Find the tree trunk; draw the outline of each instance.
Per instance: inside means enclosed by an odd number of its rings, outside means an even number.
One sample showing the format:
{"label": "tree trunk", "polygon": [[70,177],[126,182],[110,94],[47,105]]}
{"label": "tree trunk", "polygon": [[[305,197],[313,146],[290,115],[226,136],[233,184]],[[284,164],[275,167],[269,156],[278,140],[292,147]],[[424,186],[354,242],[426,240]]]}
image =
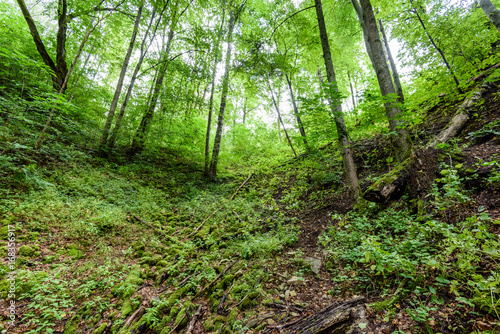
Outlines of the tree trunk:
{"label": "tree trunk", "polygon": [[63,81],[58,81],[57,70],[55,63],[49,55],[41,38],[35,23],[30,14],[25,4],[24,0],[16,0],[21,10],[26,21],[35,44],[38,52],[42,58],[44,62],[53,72],[52,79],[54,88],[58,91],[60,90],[60,87],[62,87]]}
{"label": "tree trunk", "polygon": [[411,140],[406,130],[402,126],[402,122],[397,118],[401,115],[401,111],[394,100],[391,95],[396,96],[396,92],[394,88],[390,71],[385,58],[383,46],[380,37],[373,9],[369,0],[360,0],[361,4],[363,19],[366,26],[367,40],[372,53],[372,64],[377,77],[381,93],[387,100],[385,103],[386,115],[389,121],[389,128],[392,133],[391,138],[392,143],[395,148],[395,154],[398,161],[403,161],[412,154],[412,145]]}
{"label": "tree trunk", "polygon": [[[83,74],[79,75],[73,86],[74,87],[70,96],[68,100],[68,102],[72,103],[71,102],[74,97],[75,92],[79,82]],[[89,61],[95,46],[93,45],[86,58],[83,66],[82,69],[86,69],[87,65]]]}
{"label": "tree trunk", "polygon": [[215,179],[217,174],[217,168],[221,142],[224,119],[224,115],[226,107],[226,101],[228,92],[230,64],[232,51],[232,37],[234,29],[235,23],[235,17],[233,10],[230,11],[229,25],[229,29],[227,37],[227,42],[228,46],[225,63],[225,70],[222,83],[221,101],[220,104],[218,120],[216,132],[212,154],[212,159],[210,165],[209,172],[209,176],[211,179]]}
{"label": "tree trunk", "polygon": [[273,103],[274,106],[277,112],[278,119],[282,126],[286,137],[289,144],[295,156],[296,158],[297,156],[297,154],[294,148],[290,138],[286,129],[280,113],[278,105],[277,105],[273,90],[271,86],[270,80],[268,76],[268,87],[269,87]]}
{"label": "tree trunk", "polygon": [[57,79],[58,83],[63,82],[67,72],[68,71],[66,61],[66,50],[67,28],[67,0],[58,0],[58,31],[57,35],[56,56],[56,71]]}
{"label": "tree trunk", "polygon": [[401,103],[404,103],[404,97],[402,88],[398,71],[393,57],[390,49],[389,42],[389,41],[385,33],[385,30],[383,26],[382,20],[378,20],[379,24],[380,30],[387,54],[388,58],[392,71],[392,75],[396,92],[399,97]]}
{"label": "tree trunk", "polygon": [[366,24],[363,15],[363,10],[358,0],[351,0],[351,4],[352,3],[358,17],[363,33],[364,41],[366,50],[369,57],[372,63],[373,63],[373,57],[372,53],[371,46],[368,40],[368,33]]}
{"label": "tree trunk", "polygon": [[495,26],[500,33],[500,10],[490,1],[492,0],[479,0],[479,4],[482,9],[486,15],[491,21]]}
{"label": "tree trunk", "polygon": [[351,94],[353,106],[354,110],[356,108],[355,95],[355,94],[352,83],[351,77],[349,71],[347,72],[348,76],[349,82]]}
{"label": "tree trunk", "polygon": [[[419,156],[426,156],[426,150],[432,150],[437,144],[445,142],[457,135],[469,120],[471,112],[479,103],[478,102],[486,93],[493,88],[487,83],[482,85],[467,98],[460,106],[453,117],[448,124],[434,140],[430,141],[423,150],[408,158],[397,166],[390,172],[385,175],[367,189],[363,196],[366,199],[373,202],[384,203],[400,195],[404,192],[411,171],[416,162],[422,165],[419,161]],[[417,170],[420,170],[424,167],[418,167]]]}
{"label": "tree trunk", "polygon": [[[96,28],[100,24],[101,20],[100,20],[87,31],[80,45],[74,60],[71,65],[69,69],[66,73],[66,75],[58,91],[58,95],[62,95],[66,89],[69,78],[77,63],[80,57],[84,47],[89,38],[91,34]],[[50,112],[49,116],[35,144],[35,150],[38,150],[40,148],[44,135],[51,123],[51,121],[55,113],[56,109],[55,100],[54,105]]]}
{"label": "tree trunk", "polygon": [[100,141],[99,149],[103,155],[107,142],[109,133],[119,99],[122,90],[123,84],[129,63],[134,46],[140,23],[143,7],[143,3],[141,3],[140,7],[139,7],[131,38],[127,52],[125,58],[123,62],[121,71],[114,95],[107,117],[106,121]]}
{"label": "tree trunk", "polygon": [[[149,24],[142,41],[141,46],[141,51],[138,62],[135,68],[129,85],[127,91],[125,98],[121,106],[119,113],[115,122],[115,126],[107,143],[108,148],[110,149],[114,147],[124,114],[129,101],[139,72],[143,62],[146,54],[151,44],[156,33],[156,28],[153,33],[153,37],[150,41],[147,46],[145,45],[148,37],[149,33],[155,14],[155,9],[153,12]],[[161,13],[158,19],[158,24],[161,20],[162,14]]]}
{"label": "tree trunk", "polygon": [[303,124],[300,117],[293,91],[291,81],[288,75],[289,74],[285,74],[289,89],[295,116],[296,116],[297,124],[299,128],[299,130],[303,139],[304,144],[307,148],[308,145],[306,137],[306,135]]}
{"label": "tree trunk", "polygon": [[360,330],[362,324],[367,325],[368,321],[364,307],[360,304],[364,301],[364,297],[357,297],[345,302],[337,302],[317,312],[299,320],[289,324],[274,326],[280,333],[289,334],[296,333],[309,334],[332,333],[330,334],[360,333],[365,332]]}
{"label": "tree trunk", "polygon": [[171,44],[174,36],[173,23],[170,28],[166,45],[162,59],[162,63],[159,69],[158,75],[155,82],[153,91],[151,97],[150,103],[145,113],[137,130],[132,143],[131,148],[129,153],[132,155],[138,153],[144,149],[145,137],[149,129],[152,120],[154,116],[154,113],[158,100],[163,83],[168,63],[168,58]]}
{"label": "tree trunk", "polygon": [[327,32],[323,14],[321,0],[315,0],[315,9],[316,7],[317,18],[324,58],[328,81],[330,85],[330,92],[328,96],[331,110],[334,116],[336,126],[338,135],[339,145],[341,149],[344,169],[351,198],[353,202],[357,202],[359,198],[360,189],[350,144],[341,105],[338,96],[334,96],[334,93],[338,94],[338,89],[336,86],[336,80],[329,44]]}
{"label": "tree trunk", "polygon": [[[416,15],[429,40],[435,49],[437,50],[441,57],[445,65],[452,76],[456,85],[457,86],[460,93],[464,93],[463,92],[459,86],[459,82],[454,72],[449,64],[443,51],[437,45],[427,29],[419,13],[417,8],[413,8]],[[410,1],[413,7],[413,0],[410,0]]]}
{"label": "tree trunk", "polygon": [[204,175],[209,178],[210,175],[209,169],[210,161],[210,138],[211,126],[213,111],[214,98],[215,84],[215,80],[217,68],[219,61],[219,52],[221,35],[223,30],[224,23],[225,17],[225,10],[223,10],[222,17],[222,21],[218,32],[217,39],[215,46],[215,53],[214,66],[212,71],[211,84],[211,88],[209,102],[209,111],[207,121],[207,127],[205,144],[205,148]]}

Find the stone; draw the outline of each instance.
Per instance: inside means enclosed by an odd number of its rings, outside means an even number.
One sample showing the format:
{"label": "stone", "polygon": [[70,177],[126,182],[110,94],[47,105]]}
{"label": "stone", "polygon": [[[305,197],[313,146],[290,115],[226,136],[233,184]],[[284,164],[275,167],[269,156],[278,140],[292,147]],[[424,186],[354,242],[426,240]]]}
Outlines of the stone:
{"label": "stone", "polygon": [[313,272],[314,273],[318,275],[322,264],[322,261],[319,259],[311,257],[307,257],[303,259],[305,260],[304,261],[310,265]]}

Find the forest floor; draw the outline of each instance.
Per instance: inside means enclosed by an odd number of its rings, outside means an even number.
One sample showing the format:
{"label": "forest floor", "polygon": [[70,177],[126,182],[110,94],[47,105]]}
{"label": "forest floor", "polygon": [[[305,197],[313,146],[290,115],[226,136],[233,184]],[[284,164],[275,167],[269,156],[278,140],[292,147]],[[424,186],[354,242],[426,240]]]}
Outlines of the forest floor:
{"label": "forest floor", "polygon": [[[381,205],[369,203],[354,208],[347,194],[338,151],[334,144],[279,166],[225,177],[217,183],[207,182],[190,161],[177,158],[176,152],[145,153],[132,162],[119,155],[106,159],[96,157],[84,144],[76,145],[79,133],[60,135],[71,121],[62,119],[43,149],[36,153],[27,144],[46,115],[35,114],[33,119],[4,114],[0,145],[0,203],[1,239],[6,240],[13,226],[17,253],[15,298],[7,298],[10,287],[7,242],[1,241],[0,275],[2,333],[188,333],[285,333],[289,325],[332,304],[363,296],[367,314],[366,323],[359,323],[359,333],[495,333],[499,331],[500,284],[499,267],[500,249],[500,98],[496,91],[487,97],[458,139],[435,150],[435,171],[439,177],[420,208],[408,195]],[[355,142],[356,161],[363,189],[394,166],[389,162],[386,137],[381,136]],[[421,145],[447,124],[459,102],[442,99],[431,108],[426,120],[412,132],[413,140]],[[10,299],[16,302],[16,326],[8,323]],[[339,333],[330,328],[321,333]]]}

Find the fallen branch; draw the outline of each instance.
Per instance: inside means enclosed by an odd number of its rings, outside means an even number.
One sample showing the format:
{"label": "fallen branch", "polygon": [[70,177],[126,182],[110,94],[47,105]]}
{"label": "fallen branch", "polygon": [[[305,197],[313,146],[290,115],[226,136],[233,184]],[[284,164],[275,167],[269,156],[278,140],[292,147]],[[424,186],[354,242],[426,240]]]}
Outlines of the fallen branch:
{"label": "fallen branch", "polygon": [[499,68],[500,68],[500,63],[499,63],[487,69],[483,72],[481,73],[477,76],[473,78],[468,80],[469,81],[479,81],[485,78],[490,75],[492,70]]}
{"label": "fallen branch", "polygon": [[217,307],[217,314],[223,315],[224,311],[223,303],[224,303],[227,296],[232,290],[235,284],[235,281],[226,293],[225,292],[220,302]]}
{"label": "fallen branch", "polygon": [[180,287],[181,287],[186,284],[186,283],[191,277],[195,275],[196,274],[191,274],[193,275],[190,275],[183,280],[177,285]]}
{"label": "fallen branch", "polygon": [[[207,221],[211,218],[219,211],[225,207],[223,206],[222,206],[217,209],[200,224],[189,236],[192,236],[196,234],[204,225]],[[250,174],[246,180],[239,186],[229,200],[230,201],[232,201],[235,197],[241,188],[249,181],[253,174]]]}
{"label": "fallen branch", "polygon": [[144,306],[143,308],[142,306],[134,312],[125,323],[124,326],[126,328],[130,327],[133,322],[137,319],[141,317],[145,312]]}
{"label": "fallen branch", "polygon": [[238,258],[236,261],[235,261],[231,264],[221,273],[213,280],[201,290],[193,297],[193,301],[196,297],[203,295],[205,292],[207,290],[221,277],[235,265],[239,260]]}
{"label": "fallen branch", "polygon": [[188,326],[187,330],[185,334],[191,334],[194,327],[195,321],[196,323],[196,318],[200,315],[202,307],[201,303],[191,319]]}
{"label": "fallen branch", "polygon": [[365,319],[363,310],[359,305],[364,301],[364,297],[358,297],[342,303],[336,303],[329,306],[318,312],[300,320],[286,327],[290,327],[285,333],[317,334],[329,329],[331,333],[346,333],[351,332],[350,330],[355,329],[357,323],[356,320]]}

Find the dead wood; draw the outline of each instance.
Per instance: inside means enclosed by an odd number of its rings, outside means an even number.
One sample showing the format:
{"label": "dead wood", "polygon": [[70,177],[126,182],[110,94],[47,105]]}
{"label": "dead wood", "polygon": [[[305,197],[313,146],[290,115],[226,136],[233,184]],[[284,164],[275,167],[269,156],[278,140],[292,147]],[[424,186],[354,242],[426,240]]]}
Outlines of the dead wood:
{"label": "dead wood", "polygon": [[194,327],[194,325],[198,316],[200,315],[202,307],[201,303],[198,308],[192,317],[189,323],[187,330],[185,334],[191,334]]}
{"label": "dead wood", "polygon": [[[411,171],[416,162],[420,161],[418,157],[425,156],[427,152],[431,152],[438,144],[446,142],[460,133],[470,118],[471,111],[475,108],[484,95],[492,89],[495,85],[491,83],[483,83],[462,103],[446,127],[422,150],[414,153],[408,158],[402,162],[372,185],[366,190],[363,196],[368,201],[380,203],[385,203],[400,196],[404,191],[408,182]],[[422,189],[417,185],[417,189]]]}
{"label": "dead wood", "polygon": [[144,306],[143,308],[142,306],[134,312],[125,323],[124,326],[126,328],[130,327],[132,324],[133,323],[142,316],[145,312]]}
{"label": "dead wood", "polygon": [[231,264],[222,272],[213,280],[201,290],[193,297],[193,300],[197,297],[202,295],[219,279],[236,264],[239,260],[238,258],[236,261],[235,261]]}
{"label": "dead wood", "polygon": [[[222,206],[217,209],[204,220],[189,236],[192,236],[196,234],[204,225],[207,221],[211,218],[219,211],[225,207],[223,206]],[[246,180],[239,186],[230,198],[229,201],[232,201],[235,197],[241,188],[249,181],[253,174],[250,174]]]}
{"label": "dead wood", "polygon": [[225,313],[224,310],[224,305],[223,305],[227,297],[227,296],[232,290],[235,284],[235,282],[234,282],[228,291],[224,293],[224,294],[222,298],[217,307],[217,314],[223,315]]}
{"label": "dead wood", "polygon": [[284,331],[282,333],[318,334],[328,329],[330,333],[362,333],[358,324],[365,321],[364,310],[362,304],[364,297],[358,297],[342,303],[335,303],[314,314],[302,319],[291,325]]}

